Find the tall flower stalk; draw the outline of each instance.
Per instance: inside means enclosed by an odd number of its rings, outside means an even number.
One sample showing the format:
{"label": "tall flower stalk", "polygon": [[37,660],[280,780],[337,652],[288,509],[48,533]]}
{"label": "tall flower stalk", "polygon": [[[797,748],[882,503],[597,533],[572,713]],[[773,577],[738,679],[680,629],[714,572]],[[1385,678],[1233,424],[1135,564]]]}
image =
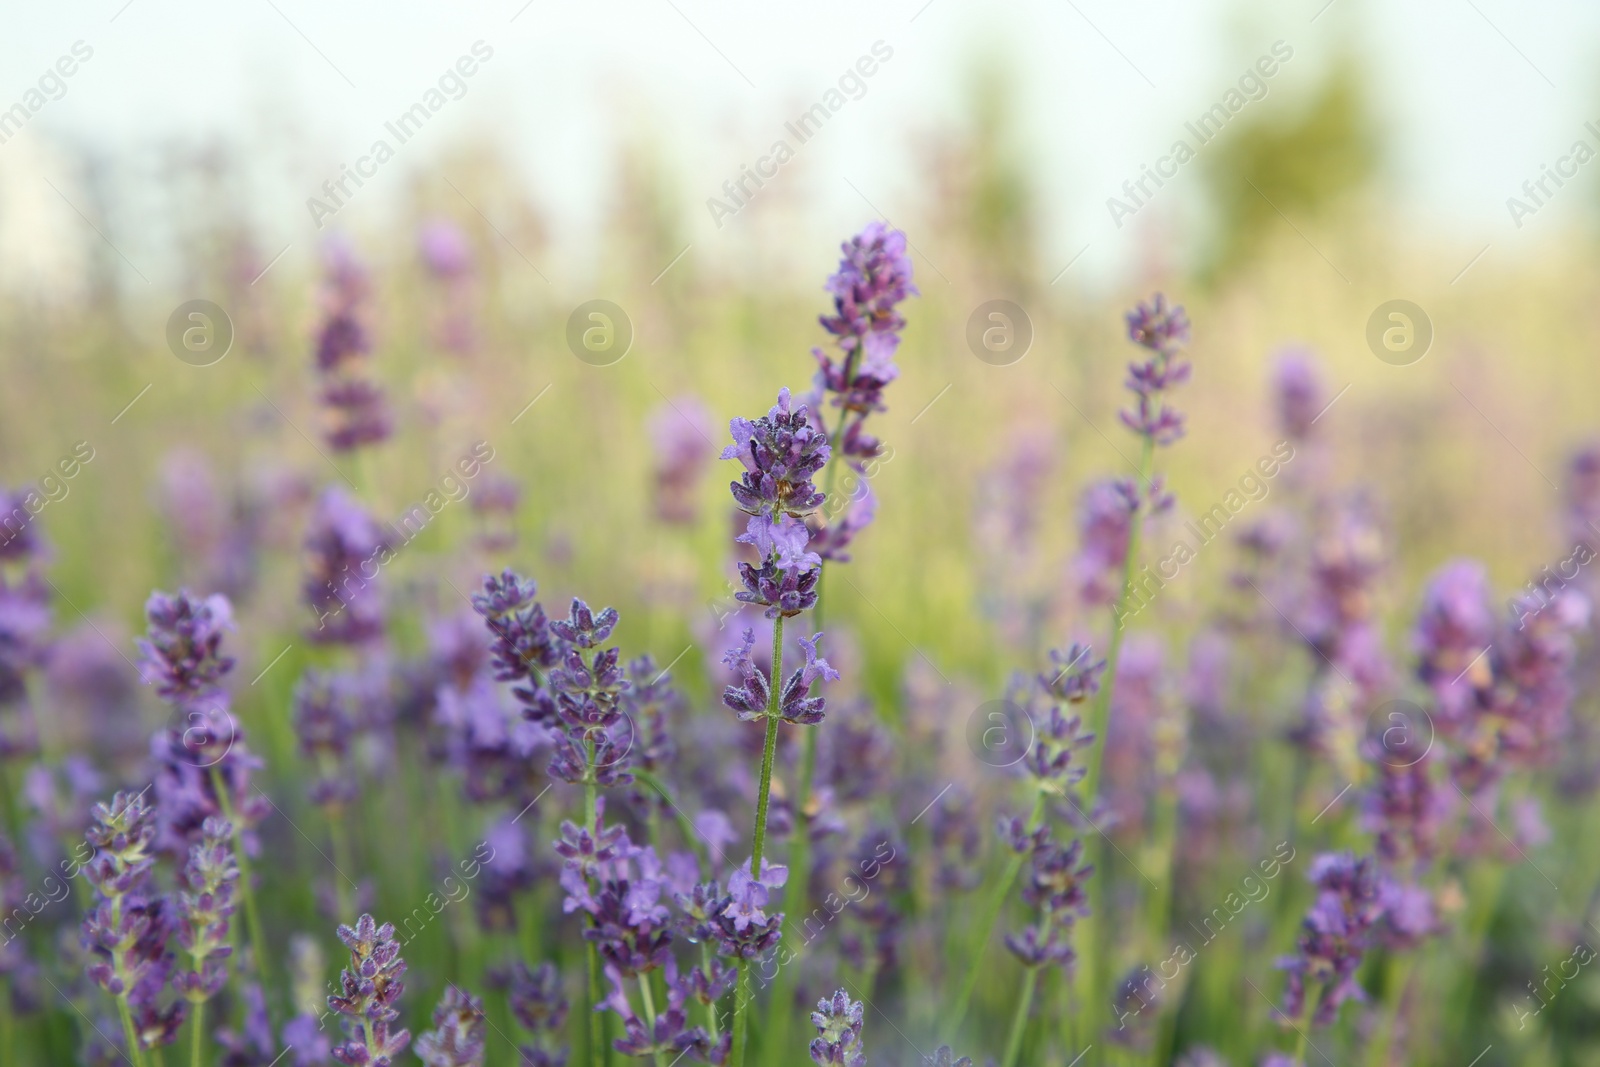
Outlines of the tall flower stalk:
{"label": "tall flower stalk", "polygon": [[201,1067],[204,1036],[204,1011],[206,1003],[220,992],[228,980],[224,960],[233,952],[229,942],[230,918],[234,911],[233,893],[240,874],[232,853],[232,826],[225,819],[211,818],[204,823],[202,841],[192,846],[183,874],[184,889],[179,893],[179,916],[178,941],[190,958],[190,969],[175,976],[173,985],[191,1005],[191,1067]]}
{"label": "tall flower stalk", "polygon": [[[769,413],[756,421],[734,418],[729,424],[734,443],[723,450],[722,459],[739,459],[745,470],[730,487],[737,506],[749,516],[746,532],[737,539],[754,548],[758,562],[738,564],[744,588],[735,595],[743,603],[762,607],[774,626],[770,672],[764,675],[754,660],[754,630],[745,630],[743,644],[725,657],[739,684],[727,686],[723,702],[744,721],[765,720],[765,732],[749,878],[761,883],[772,772],[780,721],[802,726],[821,723],[825,707],[823,698],[809,696],[812,685],[821,678],[837,679],[838,675],[816,652],[821,632],[799,642],[806,655],[805,665],[783,678],[783,622],[816,606],[821,558],[807,547],[811,535],[803,520],[823,504],[825,497],[810,480],[827,463],[832,452],[823,433],[812,424],[806,404],[794,405],[786,387]],[[746,1047],[751,994],[748,959],[740,958],[733,1025],[734,1064],[743,1067]]]}
{"label": "tall flower stalk", "polygon": [[[848,562],[850,542],[874,519],[875,500],[863,479],[843,498],[834,492],[840,461],[850,464],[864,478],[864,465],[881,455],[881,441],[863,431],[869,415],[886,410],[881,393],[900,373],[894,361],[905,321],[897,306],[917,292],[905,234],[875,220],[841,246],[843,256],[825,288],[833,298],[833,314],[818,317],[822,327],[836,339],[837,356],[814,347],[818,369],[808,402],[814,424],[827,435],[829,451],[822,478],[827,504],[808,522],[812,545],[822,562]],[[809,730],[803,739],[794,810],[798,823],[792,846],[793,885],[802,898],[809,888],[812,868],[811,829],[814,814],[812,800],[817,758],[817,733]],[[794,978],[791,968],[782,968],[775,979],[766,1028],[774,1049],[788,1050]],[[815,618],[822,629],[822,580],[819,572]],[[827,406],[839,409],[831,430],[827,423]]]}
{"label": "tall flower stalk", "polygon": [[[1142,302],[1126,315],[1128,339],[1145,351],[1143,359],[1130,363],[1125,385],[1134,395],[1134,405],[1118,413],[1123,424],[1141,439],[1137,483],[1120,482],[1121,494],[1129,503],[1126,550],[1122,552],[1120,590],[1113,606],[1105,682],[1091,708],[1088,727],[1094,735],[1105,738],[1126,631],[1145,518],[1169,508],[1173,501],[1155,470],[1156,448],[1170,446],[1184,435],[1184,416],[1165,401],[1169,391],[1189,380],[1192,366],[1180,355],[1190,339],[1190,324],[1184,309],[1158,293],[1147,303]],[[1100,999],[1094,993],[1109,986],[1110,933],[1101,900],[1094,901],[1102,917],[1095,925],[1094,936],[1085,940],[1091,963],[1078,971],[1078,1006],[1092,1035],[1099,1026]],[[1084,781],[1084,793],[1093,805],[1099,783],[1103,745],[1089,753]],[[1105,890],[1103,878],[1092,885],[1092,896],[1100,896]]]}

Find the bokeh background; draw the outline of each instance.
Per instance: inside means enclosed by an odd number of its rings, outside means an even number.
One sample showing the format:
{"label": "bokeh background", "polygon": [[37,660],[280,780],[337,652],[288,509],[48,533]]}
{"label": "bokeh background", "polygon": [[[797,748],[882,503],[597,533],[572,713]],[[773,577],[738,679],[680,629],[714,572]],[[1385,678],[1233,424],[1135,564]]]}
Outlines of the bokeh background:
{"label": "bokeh background", "polygon": [[[1093,478],[1130,472],[1117,410],[1127,352],[1120,311],[1158,288],[1184,302],[1194,323],[1188,437],[1162,459],[1179,502],[1172,529],[1214,504],[1278,438],[1268,386],[1273,357],[1291,347],[1316,354],[1332,404],[1320,421],[1319,489],[1362,492],[1381,516],[1389,565],[1374,592],[1390,646],[1402,661],[1423,577],[1456,554],[1483,559],[1502,597],[1572,552],[1562,509],[1567,457],[1600,430],[1595,415],[1598,166],[1584,166],[1520,221],[1506,203],[1581,140],[1598,150],[1600,10],[1578,3],[1323,3],[818,3],[781,9],[685,0],[590,5],[203,3],[113,0],[13,11],[0,41],[0,107],[19,100],[78,41],[93,54],[0,148],[0,484],[35,485],[81,441],[94,456],[41,513],[62,633],[128,651],[150,588],[225,588],[240,612],[240,712],[260,735],[271,784],[296,759],[287,709],[293,681],[323,654],[305,643],[298,542],[313,494],[342,483],[385,518],[424,498],[474,441],[493,446],[492,472],[521,486],[508,548],[470,501],[450,505],[389,569],[400,653],[424,648],[423,618],[457,611],[483,571],[510,559],[539,577],[552,604],[575,592],[622,610],[621,642],[674,669],[708,706],[710,645],[733,572],[721,469],[695,484],[697,521],[670,529],[654,521],[655,417],[701,406],[710,450],[731,416],[764,411],[778,385],[805,386],[840,240],[879,217],[908,232],[918,284],[889,411],[874,421],[892,453],[873,478],[879,522],[829,596],[863,689],[895,718],[909,687],[929,687],[956,717],[999,691],[1007,674],[1082,627],[1069,576],[1079,492]],[[337,234],[374,268],[374,373],[395,409],[395,439],[357,461],[322,450],[310,353],[322,249]],[[1556,943],[1586,917],[1590,841],[1575,815],[1539,874],[1520,872],[1504,942]],[[307,205],[479,41],[493,58],[320,227]],[[737,213],[719,219],[707,204],[880,41],[893,56]],[[1597,1062],[1590,1015],[1577,1010],[1532,1044],[1481,987],[1475,1018],[1450,1018],[1449,1055],[1497,1042],[1506,1062]],[[1293,53],[1253,99],[1130,219],[1107,207],[1279,42]],[[1174,646],[1230,588],[1226,550],[1205,552],[1164,591],[1148,625]],[[222,361],[200,368],[175,358],[166,331],[175,307],[198,297],[228,312],[235,343]],[[572,309],[594,298],[622,307],[634,332],[627,356],[604,368],[575,359],[566,335]],[[1373,310],[1399,298],[1421,307],[1433,334],[1426,355],[1401,367],[1378,358],[1366,339]],[[974,309],[994,299],[1021,307],[1033,333],[1026,355],[1003,366],[980,360],[966,339]],[[465,284],[442,283],[418,250],[422,227],[445,219],[467,236],[473,268]],[[996,520],[998,472],[1029,463],[1026,538]],[[46,714],[40,722],[47,753],[105,741],[75,734],[83,720]],[[310,915],[312,887],[286,874],[278,888]],[[148,700],[130,734],[161,721]]]}

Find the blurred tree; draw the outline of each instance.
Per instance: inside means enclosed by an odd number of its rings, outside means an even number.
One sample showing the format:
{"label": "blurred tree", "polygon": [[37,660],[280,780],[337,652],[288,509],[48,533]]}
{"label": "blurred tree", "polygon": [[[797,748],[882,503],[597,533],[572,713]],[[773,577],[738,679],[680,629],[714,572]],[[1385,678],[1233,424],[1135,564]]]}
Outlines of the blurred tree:
{"label": "blurred tree", "polygon": [[1234,270],[1255,253],[1268,233],[1284,224],[1279,212],[1296,222],[1326,218],[1372,178],[1380,159],[1379,137],[1356,56],[1347,49],[1336,56],[1325,76],[1311,95],[1296,107],[1247,111],[1227,127],[1226,135],[1200,156],[1208,200],[1211,235],[1201,274],[1213,280]]}
{"label": "blurred tree", "polygon": [[942,130],[924,143],[923,153],[933,190],[930,216],[938,232],[960,240],[980,281],[1018,296],[1032,285],[1036,276],[1037,201],[1027,176],[1025,155],[1016,147],[1016,92],[1002,63],[992,57],[978,61],[969,80],[968,123],[951,131]]}

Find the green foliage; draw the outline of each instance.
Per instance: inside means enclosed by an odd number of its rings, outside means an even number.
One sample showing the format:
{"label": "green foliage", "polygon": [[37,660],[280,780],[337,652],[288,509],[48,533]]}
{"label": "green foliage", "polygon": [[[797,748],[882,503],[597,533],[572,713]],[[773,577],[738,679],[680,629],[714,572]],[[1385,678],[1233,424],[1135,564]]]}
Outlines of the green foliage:
{"label": "green foliage", "polygon": [[1334,214],[1351,193],[1367,185],[1380,162],[1380,142],[1357,57],[1347,52],[1337,57],[1319,85],[1299,106],[1247,111],[1229,125],[1224,136],[1200,155],[1214,230],[1202,273],[1213,279],[1229,273],[1251,258],[1269,233],[1285,225],[1285,217],[1298,227]]}

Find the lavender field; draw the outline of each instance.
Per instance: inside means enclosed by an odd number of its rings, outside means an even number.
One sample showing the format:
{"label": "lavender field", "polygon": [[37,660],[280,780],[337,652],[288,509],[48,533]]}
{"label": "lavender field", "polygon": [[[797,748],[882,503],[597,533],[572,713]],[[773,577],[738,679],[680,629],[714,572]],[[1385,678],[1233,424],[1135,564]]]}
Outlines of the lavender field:
{"label": "lavender field", "polygon": [[[92,46],[68,48],[13,130],[0,115],[0,1065],[574,1067],[743,1066],[1579,1067],[1600,1061],[1600,700],[1600,434],[1593,204],[1576,147],[1482,228],[1408,222],[1392,196],[1397,149],[1356,37],[1307,48],[1314,8],[1245,48],[1177,118],[1222,113],[1188,153],[1144,154],[1125,187],[1067,194],[1028,165],[1027,109],[997,65],[976,64],[958,112],[883,146],[909,174],[836,202],[816,193],[832,165],[810,141],[872,116],[916,44],[851,45],[845,74],[781,114],[826,116],[722,157],[723,189],[676,180],[671,149],[625,132],[602,163],[608,194],[584,242],[498,134],[472,131],[406,155],[317,155],[280,131],[255,157],[221,135],[102,150],[34,111],[92,96],[132,7]],[[519,53],[498,37],[452,54],[418,104],[429,124],[482,105]],[[1105,214],[1091,239],[1048,240],[1073,197]],[[402,120],[395,147],[438,128]]]}

